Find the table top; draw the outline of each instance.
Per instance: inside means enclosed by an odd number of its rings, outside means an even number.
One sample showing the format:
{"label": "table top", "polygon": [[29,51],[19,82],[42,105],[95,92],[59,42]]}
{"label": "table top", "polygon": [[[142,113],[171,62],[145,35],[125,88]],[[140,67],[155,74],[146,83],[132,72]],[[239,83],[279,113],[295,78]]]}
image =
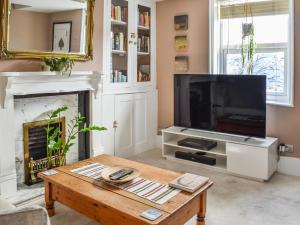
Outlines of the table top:
{"label": "table top", "polygon": [[66,189],[80,194],[88,198],[90,198],[113,209],[116,209],[131,216],[141,218],[140,213],[150,208],[154,208],[162,212],[162,216],[152,222],[147,220],[147,224],[156,224],[170,216],[187,204],[192,201],[202,193],[212,186],[213,182],[210,181],[196,192],[191,194],[187,192],[183,191],[179,193],[164,204],[163,205],[159,205],[126,191],[97,180],[77,174],[71,172],[71,170],[94,163],[99,163],[108,166],[133,167],[141,172],[141,177],[164,184],[167,184],[182,174],[179,173],[159,168],[125,159],[107,155],[102,155],[62,167],[56,168],[54,169],[60,173],[49,176],[39,173],[39,177],[46,181],[54,184],[63,186]]}

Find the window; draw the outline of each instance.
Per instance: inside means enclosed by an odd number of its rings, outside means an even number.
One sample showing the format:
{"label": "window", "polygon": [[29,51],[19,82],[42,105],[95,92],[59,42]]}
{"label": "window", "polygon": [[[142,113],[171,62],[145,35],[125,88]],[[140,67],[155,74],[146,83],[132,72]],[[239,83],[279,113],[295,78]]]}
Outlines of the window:
{"label": "window", "polygon": [[[212,73],[221,74],[242,74],[267,75],[267,99],[268,103],[290,106],[293,106],[293,6],[293,0],[210,0],[210,26],[211,32],[210,41],[210,68]],[[253,35],[254,51],[250,51],[251,43],[251,34]],[[250,29],[245,29],[245,25],[250,24],[254,33],[249,33]],[[243,36],[245,37],[244,42],[241,41]]]}

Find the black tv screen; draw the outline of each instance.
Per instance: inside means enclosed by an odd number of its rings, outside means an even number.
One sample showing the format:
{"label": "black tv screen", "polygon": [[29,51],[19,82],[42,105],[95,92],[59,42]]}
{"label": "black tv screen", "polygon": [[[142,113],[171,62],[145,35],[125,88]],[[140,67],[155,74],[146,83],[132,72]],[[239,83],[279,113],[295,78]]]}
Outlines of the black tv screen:
{"label": "black tv screen", "polygon": [[184,75],[176,74],[174,78],[174,92],[175,98],[174,107],[175,105],[174,125],[179,127],[196,129],[234,134],[252,137],[266,137],[266,76],[244,75]]}

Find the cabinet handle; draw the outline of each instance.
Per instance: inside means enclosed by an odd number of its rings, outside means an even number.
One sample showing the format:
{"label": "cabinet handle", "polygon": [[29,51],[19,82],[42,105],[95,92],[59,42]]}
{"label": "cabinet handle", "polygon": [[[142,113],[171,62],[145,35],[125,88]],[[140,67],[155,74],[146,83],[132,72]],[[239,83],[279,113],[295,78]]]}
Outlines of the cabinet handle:
{"label": "cabinet handle", "polygon": [[117,128],[118,126],[118,125],[117,121],[114,121],[113,124],[113,128]]}

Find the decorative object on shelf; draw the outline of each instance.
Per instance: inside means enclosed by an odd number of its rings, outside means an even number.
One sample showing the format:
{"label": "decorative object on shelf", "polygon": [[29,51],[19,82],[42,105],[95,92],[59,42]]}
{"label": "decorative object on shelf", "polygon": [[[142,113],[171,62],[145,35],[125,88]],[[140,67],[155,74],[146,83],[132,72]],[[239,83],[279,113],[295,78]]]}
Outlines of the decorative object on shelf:
{"label": "decorative object on shelf", "polygon": [[176,56],[175,59],[175,71],[178,72],[187,72],[189,69],[189,57],[187,56]]}
{"label": "decorative object on shelf", "polygon": [[66,53],[71,52],[72,24],[72,22],[57,22],[53,23],[52,42],[52,50],[53,52],[57,52]]}
{"label": "decorative object on shelf", "polygon": [[112,20],[124,22],[127,22],[128,16],[128,7],[126,6],[117,6],[113,4],[111,4],[111,16]]}
{"label": "decorative object on shelf", "polygon": [[150,65],[140,65],[138,71],[138,76],[137,81],[140,82],[151,81],[150,70]]}
{"label": "decorative object on shelf", "polygon": [[61,136],[61,127],[53,127],[52,122],[60,119],[62,113],[69,109],[66,107],[60,107],[52,112],[49,116],[47,127],[45,129],[47,137],[47,148],[48,168],[51,168],[53,164],[52,158],[54,157],[58,160],[55,166],[62,166],[66,164],[66,155],[70,150],[70,148],[74,145],[74,141],[79,133],[85,133],[93,131],[103,131],[107,128],[93,125],[83,125],[85,122],[85,118],[79,113],[68,125],[68,136],[65,142]]}
{"label": "decorative object on shelf", "polygon": [[68,72],[69,77],[71,74],[72,69],[74,65],[74,60],[68,57],[63,57],[61,58],[44,58],[44,64],[45,62],[44,68],[47,68],[44,70],[48,70],[52,71],[59,72],[62,76],[64,72]]}
{"label": "decorative object on shelf", "polygon": [[175,36],[175,48],[177,52],[186,52],[188,50],[188,46],[187,35],[183,35],[179,36]]}
{"label": "decorative object on shelf", "polygon": [[179,16],[175,16],[174,19],[174,26],[176,31],[183,31],[188,30],[188,15],[177,15]]}

